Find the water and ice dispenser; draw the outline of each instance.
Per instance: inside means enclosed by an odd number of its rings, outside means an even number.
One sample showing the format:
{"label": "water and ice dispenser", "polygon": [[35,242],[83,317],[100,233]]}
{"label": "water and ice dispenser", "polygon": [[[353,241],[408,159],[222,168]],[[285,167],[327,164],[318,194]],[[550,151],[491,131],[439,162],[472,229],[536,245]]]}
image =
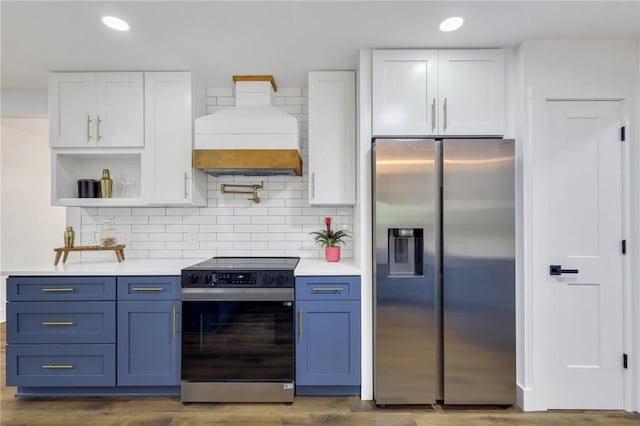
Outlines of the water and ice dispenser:
{"label": "water and ice dispenser", "polygon": [[388,233],[388,276],[423,276],[423,228],[389,228]]}

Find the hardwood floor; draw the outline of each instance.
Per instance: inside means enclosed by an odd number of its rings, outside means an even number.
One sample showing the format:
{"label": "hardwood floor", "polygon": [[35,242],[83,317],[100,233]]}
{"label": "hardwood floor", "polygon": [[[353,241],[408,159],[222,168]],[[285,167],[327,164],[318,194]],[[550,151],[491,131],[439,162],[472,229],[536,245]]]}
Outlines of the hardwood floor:
{"label": "hardwood floor", "polygon": [[178,398],[60,398],[32,399],[14,397],[15,388],[5,386],[5,324],[0,324],[0,425],[147,425],[151,426],[220,424],[227,425],[323,425],[446,426],[513,425],[548,426],[574,426],[581,425],[600,426],[640,425],[640,414],[632,414],[619,411],[556,411],[540,413],[524,413],[516,408],[506,409],[456,409],[448,407],[395,407],[378,410],[371,401],[363,401],[355,397],[297,397],[293,405],[277,404],[193,404],[183,405]]}

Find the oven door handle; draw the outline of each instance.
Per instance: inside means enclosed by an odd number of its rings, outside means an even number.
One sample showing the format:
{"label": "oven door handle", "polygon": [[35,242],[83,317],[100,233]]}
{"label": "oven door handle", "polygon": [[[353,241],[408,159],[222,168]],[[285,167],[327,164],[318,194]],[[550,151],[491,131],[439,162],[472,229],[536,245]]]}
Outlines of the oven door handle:
{"label": "oven door handle", "polygon": [[294,288],[182,288],[181,301],[294,301]]}

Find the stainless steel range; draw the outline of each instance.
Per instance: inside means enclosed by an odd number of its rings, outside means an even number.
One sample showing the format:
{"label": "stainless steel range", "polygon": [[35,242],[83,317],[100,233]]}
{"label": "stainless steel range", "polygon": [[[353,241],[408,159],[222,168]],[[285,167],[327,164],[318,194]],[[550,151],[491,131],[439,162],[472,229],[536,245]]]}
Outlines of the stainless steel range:
{"label": "stainless steel range", "polygon": [[182,367],[181,398],[183,402],[293,402],[294,395],[294,270],[300,258],[294,257],[215,257],[182,270]]}

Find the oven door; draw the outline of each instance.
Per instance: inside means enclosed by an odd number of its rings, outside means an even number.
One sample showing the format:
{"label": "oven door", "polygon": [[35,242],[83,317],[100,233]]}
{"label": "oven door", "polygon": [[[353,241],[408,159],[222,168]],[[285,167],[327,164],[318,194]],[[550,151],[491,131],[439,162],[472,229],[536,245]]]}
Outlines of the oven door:
{"label": "oven door", "polygon": [[189,301],[183,300],[182,335],[182,381],[237,381],[241,382],[262,381],[294,381],[294,309],[292,301]]}

